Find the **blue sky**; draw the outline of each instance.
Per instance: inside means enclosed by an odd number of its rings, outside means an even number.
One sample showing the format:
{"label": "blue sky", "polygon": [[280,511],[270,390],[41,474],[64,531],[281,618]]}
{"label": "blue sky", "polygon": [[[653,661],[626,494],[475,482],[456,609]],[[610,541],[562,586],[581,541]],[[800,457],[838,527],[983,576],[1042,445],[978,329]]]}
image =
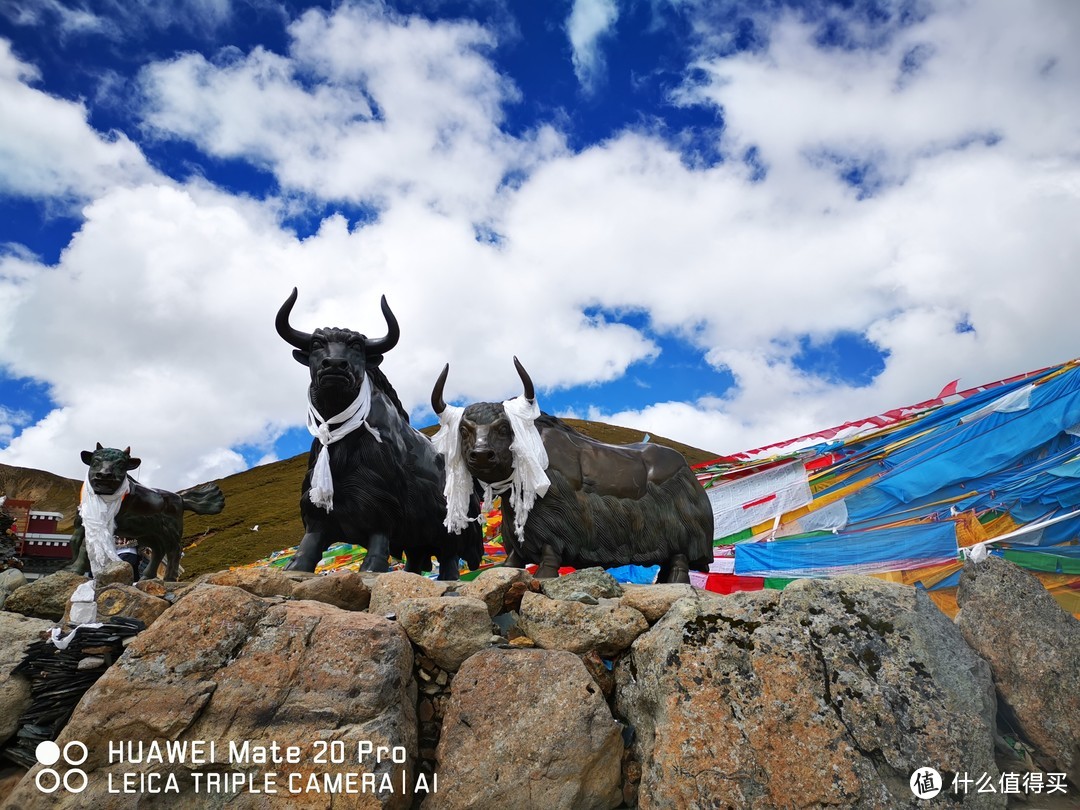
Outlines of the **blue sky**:
{"label": "blue sky", "polygon": [[506,398],[518,390],[510,357],[519,355],[537,383],[545,411],[630,425],[720,453],[736,452],[929,398],[952,378],[973,386],[1080,355],[1080,227],[1080,6],[1067,0],[1025,3],[652,0],[277,3],[270,0],[37,0],[0,2],[0,461],[81,477],[79,450],[101,443],[132,447],[144,460],[143,481],[164,486],[192,484],[302,451],[305,373],[272,329],[274,314],[294,284],[301,292],[294,319],[301,328],[338,325],[381,334],[378,296],[385,294],[403,326],[403,339],[383,365],[419,426],[433,421],[425,403],[442,363],[452,364],[447,393],[456,402]]}

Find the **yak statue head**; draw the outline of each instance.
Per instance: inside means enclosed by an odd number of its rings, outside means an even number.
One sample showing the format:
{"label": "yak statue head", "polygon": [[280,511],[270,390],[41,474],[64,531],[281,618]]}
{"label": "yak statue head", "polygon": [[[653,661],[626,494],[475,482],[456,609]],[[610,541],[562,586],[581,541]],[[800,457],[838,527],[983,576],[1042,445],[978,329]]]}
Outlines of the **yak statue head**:
{"label": "yak statue head", "polygon": [[[488,483],[504,481],[512,475],[514,462],[511,447],[514,437],[512,427],[502,403],[479,402],[468,405],[463,411],[459,429],[460,453],[470,473],[479,480]],[[443,393],[449,367],[447,363],[437,380],[431,395],[431,405],[437,416],[446,409]],[[535,399],[534,387],[529,375],[515,356],[514,363],[523,384],[523,396],[530,401]]]}
{"label": "yak statue head", "polygon": [[279,335],[294,348],[293,358],[310,369],[312,399],[327,416],[340,410],[356,397],[370,368],[376,368],[382,360],[384,354],[394,348],[401,336],[398,324],[383,295],[381,302],[381,308],[388,327],[387,335],[378,339],[369,339],[364,335],[347,329],[335,328],[319,328],[310,334],[294,329],[289,322],[290,315],[297,298],[296,287],[279,310],[275,323]]}
{"label": "yak statue head", "polygon": [[129,471],[138,468],[142,459],[130,457],[130,447],[123,450],[112,448],[105,448],[98,442],[94,451],[81,451],[81,459],[89,467],[88,480],[94,493],[103,496],[111,495],[122,485]]}

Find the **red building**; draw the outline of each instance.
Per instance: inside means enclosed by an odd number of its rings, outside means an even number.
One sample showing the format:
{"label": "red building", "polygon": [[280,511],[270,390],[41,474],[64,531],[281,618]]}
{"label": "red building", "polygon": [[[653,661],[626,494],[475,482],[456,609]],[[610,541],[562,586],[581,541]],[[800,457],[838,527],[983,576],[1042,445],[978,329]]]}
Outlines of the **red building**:
{"label": "red building", "polygon": [[19,537],[18,554],[23,561],[27,571],[33,571],[42,568],[49,570],[55,569],[71,559],[70,535],[57,533],[57,526],[64,514],[56,512],[36,511],[31,509],[33,502],[28,500],[16,500],[8,498],[3,503],[4,509],[15,518],[14,533]]}

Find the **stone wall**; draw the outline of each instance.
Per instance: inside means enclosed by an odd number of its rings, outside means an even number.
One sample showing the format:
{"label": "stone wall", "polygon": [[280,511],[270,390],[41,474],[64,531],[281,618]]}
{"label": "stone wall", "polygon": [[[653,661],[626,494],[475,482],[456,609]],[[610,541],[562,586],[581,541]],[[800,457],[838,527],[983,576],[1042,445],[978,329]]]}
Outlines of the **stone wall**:
{"label": "stone wall", "polygon": [[[12,807],[132,807],[132,795],[113,791],[134,773],[176,791],[140,794],[137,807],[617,808],[920,807],[908,784],[913,773],[930,765],[948,782],[958,773],[1001,779],[994,746],[998,699],[1041,747],[1044,766],[1075,776],[1079,688],[1053,699],[1041,684],[1026,683],[1044,702],[1029,699],[1023,682],[1036,654],[1050,667],[1068,667],[1076,654],[1076,620],[1038,599],[1021,570],[994,558],[965,573],[959,624],[951,623],[921,591],[867,577],[795,582],[785,590],[720,596],[681,585],[621,586],[597,569],[539,583],[522,571],[494,568],[468,584],[435,582],[408,573],[297,575],[262,570],[224,572],[167,592],[109,585],[108,605],[154,599],[148,626],[84,697],[57,743],[84,742],[88,749],[84,792],[43,794],[34,783],[44,766],[33,768],[9,798]],[[201,761],[120,762],[116,752],[138,743],[216,744]],[[229,747],[246,742],[253,748],[294,745],[303,749],[294,764],[235,759]],[[972,790],[949,797],[953,807],[1006,807],[1006,796]],[[1002,623],[993,606],[1012,617],[1013,632],[999,638],[985,625]],[[1040,609],[1013,612],[1011,590]],[[359,782],[353,793],[332,781],[351,772]],[[33,635],[42,629],[9,621],[11,634]],[[316,762],[319,753],[346,752],[342,762]],[[1012,650],[1007,661],[988,647]]]}

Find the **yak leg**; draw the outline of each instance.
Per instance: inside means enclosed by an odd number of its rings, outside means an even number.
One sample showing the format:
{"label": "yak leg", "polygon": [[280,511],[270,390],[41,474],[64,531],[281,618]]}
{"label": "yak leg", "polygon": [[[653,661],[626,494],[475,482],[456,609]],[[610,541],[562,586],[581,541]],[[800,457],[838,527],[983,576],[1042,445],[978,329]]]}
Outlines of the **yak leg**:
{"label": "yak leg", "polygon": [[439,566],[439,571],[438,580],[443,581],[455,581],[459,579],[460,559],[456,551],[452,549],[442,551],[438,556]]}
{"label": "yak leg", "polygon": [[662,579],[668,583],[690,584],[689,569],[689,562],[686,555],[680,553],[672,556],[668,564],[662,568],[658,577],[658,582]]}
{"label": "yak leg", "polygon": [[361,571],[377,573],[383,573],[389,571],[389,539],[387,535],[382,533],[376,533],[370,537],[365,558],[360,567]]}
{"label": "yak leg", "polygon": [[150,546],[151,550],[151,554],[149,562],[140,579],[143,580],[156,578],[160,566],[165,556],[163,549],[159,544],[156,543]]}
{"label": "yak leg", "polygon": [[430,570],[430,567],[425,568],[425,559],[419,555],[415,555],[405,554],[405,572],[414,573],[420,575],[424,574],[426,570]]}
{"label": "yak leg", "polygon": [[300,543],[297,551],[292,560],[286,565],[286,570],[292,570],[314,572],[317,566],[321,561],[323,552],[326,547],[323,541],[323,533],[319,531],[313,531],[305,534]]}
{"label": "yak leg", "polygon": [[558,576],[561,560],[559,555],[555,549],[551,544],[544,544],[540,563],[536,572],[536,578],[553,578]]}
{"label": "yak leg", "polygon": [[85,531],[80,522],[76,524],[69,546],[72,550],[73,560],[64,570],[80,574],[84,574],[89,573],[90,569],[85,540]]}
{"label": "yak leg", "polygon": [[[162,581],[178,581],[179,577],[179,572],[180,558],[181,554],[177,545],[165,555],[166,571]],[[157,577],[157,569],[151,571],[148,565],[140,579],[152,579]]]}

